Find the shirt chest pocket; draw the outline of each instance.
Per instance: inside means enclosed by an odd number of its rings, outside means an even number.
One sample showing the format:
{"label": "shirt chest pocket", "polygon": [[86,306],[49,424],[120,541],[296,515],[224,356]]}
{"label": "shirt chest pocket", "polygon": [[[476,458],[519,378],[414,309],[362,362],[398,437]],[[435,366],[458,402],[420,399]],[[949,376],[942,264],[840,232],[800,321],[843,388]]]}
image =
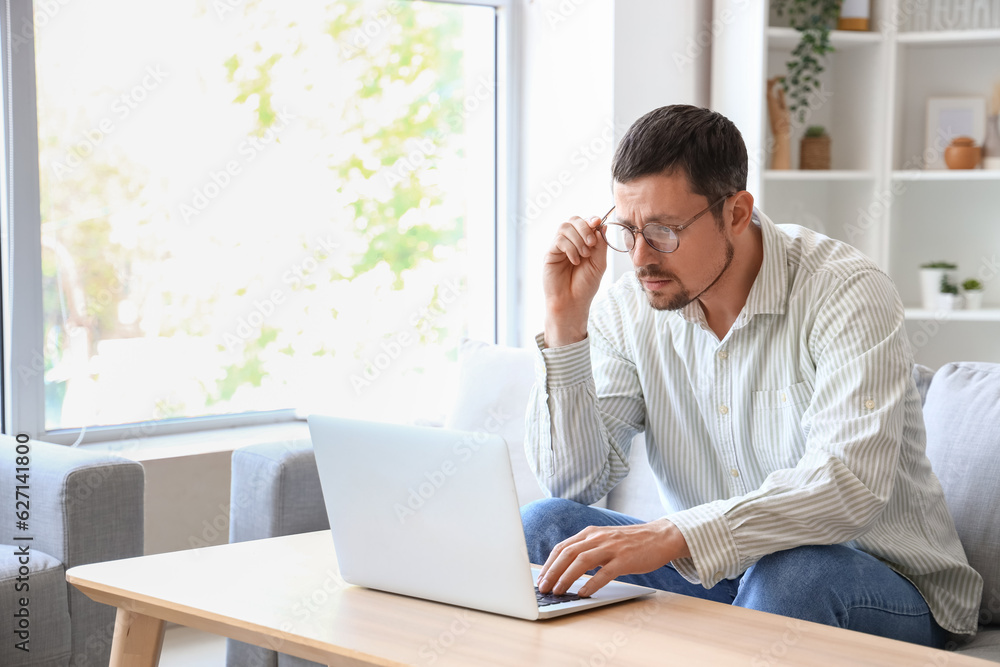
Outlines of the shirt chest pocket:
{"label": "shirt chest pocket", "polygon": [[794,467],[805,451],[805,436],[801,421],[811,399],[812,390],[807,382],[799,382],[782,389],[754,391],[752,395],[751,434],[755,453],[767,473],[780,469]]}

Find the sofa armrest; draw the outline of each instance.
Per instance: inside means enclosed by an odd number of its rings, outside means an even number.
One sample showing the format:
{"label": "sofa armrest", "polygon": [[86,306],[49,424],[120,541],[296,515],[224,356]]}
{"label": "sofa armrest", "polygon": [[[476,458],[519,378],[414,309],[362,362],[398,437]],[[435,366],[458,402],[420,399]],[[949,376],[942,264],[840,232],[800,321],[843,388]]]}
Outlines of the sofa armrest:
{"label": "sofa armrest", "polygon": [[305,439],[286,442],[251,445],[235,450],[232,457],[231,499],[230,504],[230,543],[329,529],[329,526],[311,442]]}
{"label": "sofa armrest", "polygon": [[[37,441],[29,441],[26,485],[30,503],[28,527],[23,534],[33,538],[29,544],[32,551],[43,552],[61,561],[65,569],[84,564],[140,556],[144,548],[144,472],[141,464],[118,456]],[[67,588],[68,615],[70,619],[71,665],[108,664],[115,620],[115,608],[91,600],[75,587],[65,584]],[[0,435],[0,498],[2,523],[12,529],[15,525],[17,470],[18,444],[13,437]]]}
{"label": "sofa armrest", "polygon": [[[79,565],[142,555],[144,538],[144,473],[141,464],[121,457],[38,441],[28,441],[28,493],[30,501],[30,516],[25,534],[33,537],[32,548],[59,559],[67,569]],[[3,513],[12,515],[3,524],[14,527],[17,443],[11,436],[1,436],[3,454],[0,458],[0,473],[11,496],[3,505]]]}

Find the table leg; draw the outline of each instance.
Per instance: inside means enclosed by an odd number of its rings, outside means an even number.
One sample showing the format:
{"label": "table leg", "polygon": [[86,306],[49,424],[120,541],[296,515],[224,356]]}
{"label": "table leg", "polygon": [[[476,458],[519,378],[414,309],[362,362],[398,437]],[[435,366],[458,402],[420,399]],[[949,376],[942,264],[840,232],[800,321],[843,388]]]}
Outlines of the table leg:
{"label": "table leg", "polygon": [[157,667],[164,637],[164,620],[136,613],[120,607],[117,612],[109,667]]}

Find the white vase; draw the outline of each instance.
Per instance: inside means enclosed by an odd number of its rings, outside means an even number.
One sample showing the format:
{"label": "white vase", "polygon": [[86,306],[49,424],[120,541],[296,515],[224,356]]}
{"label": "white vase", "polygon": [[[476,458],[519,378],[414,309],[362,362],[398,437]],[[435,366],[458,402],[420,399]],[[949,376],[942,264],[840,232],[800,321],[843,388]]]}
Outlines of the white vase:
{"label": "white vase", "polygon": [[938,301],[942,280],[945,275],[950,273],[950,269],[930,268],[921,268],[920,271],[922,305],[925,310],[935,310],[939,308]]}
{"label": "white vase", "polygon": [[980,309],[982,306],[983,290],[968,290],[964,292],[965,306],[966,309]]}

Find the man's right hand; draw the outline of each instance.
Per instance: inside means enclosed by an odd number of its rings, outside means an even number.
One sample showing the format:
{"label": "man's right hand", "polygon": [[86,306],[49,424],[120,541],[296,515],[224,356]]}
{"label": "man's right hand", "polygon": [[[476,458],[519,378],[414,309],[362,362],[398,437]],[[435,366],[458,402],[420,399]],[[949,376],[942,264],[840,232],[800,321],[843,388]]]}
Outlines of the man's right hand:
{"label": "man's right hand", "polygon": [[597,230],[602,220],[596,216],[588,220],[578,217],[574,217],[561,224],[545,258],[543,274],[543,286],[546,302],[546,315],[544,336],[546,347],[557,347],[577,342],[586,338],[590,305],[599,288],[601,279],[607,265],[607,244]]}

